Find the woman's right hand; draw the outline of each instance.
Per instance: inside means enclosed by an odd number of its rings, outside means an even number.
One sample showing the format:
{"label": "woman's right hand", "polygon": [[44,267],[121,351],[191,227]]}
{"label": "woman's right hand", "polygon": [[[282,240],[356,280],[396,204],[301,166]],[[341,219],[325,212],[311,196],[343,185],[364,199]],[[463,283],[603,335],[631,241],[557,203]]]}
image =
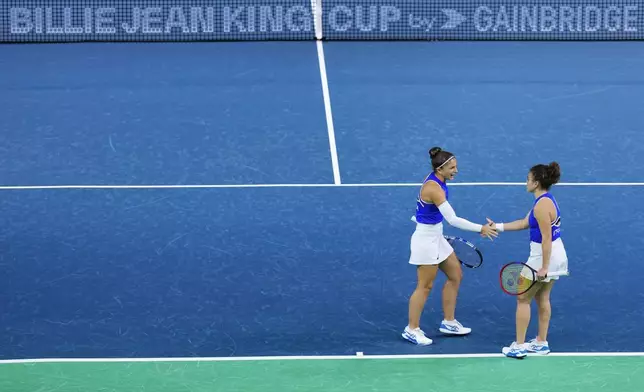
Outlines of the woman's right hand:
{"label": "woman's right hand", "polygon": [[492,227],[492,229],[497,230],[496,225],[496,223],[490,219],[488,218],[485,219],[488,221],[488,225]]}
{"label": "woman's right hand", "polygon": [[490,238],[488,239],[493,240],[493,237],[497,237],[498,236],[498,232],[493,228],[491,224],[487,224],[482,226],[481,232],[480,232],[482,237],[484,236]]}

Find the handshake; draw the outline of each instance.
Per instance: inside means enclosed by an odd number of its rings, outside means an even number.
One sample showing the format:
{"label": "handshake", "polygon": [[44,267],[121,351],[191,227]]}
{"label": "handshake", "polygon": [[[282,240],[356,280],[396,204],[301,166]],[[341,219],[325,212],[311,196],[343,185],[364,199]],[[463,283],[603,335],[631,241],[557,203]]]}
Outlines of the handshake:
{"label": "handshake", "polygon": [[496,223],[488,218],[486,218],[488,222],[487,224],[483,225],[481,231],[480,230],[481,237],[487,237],[491,240],[493,240],[493,238],[497,237],[500,230],[497,229]]}

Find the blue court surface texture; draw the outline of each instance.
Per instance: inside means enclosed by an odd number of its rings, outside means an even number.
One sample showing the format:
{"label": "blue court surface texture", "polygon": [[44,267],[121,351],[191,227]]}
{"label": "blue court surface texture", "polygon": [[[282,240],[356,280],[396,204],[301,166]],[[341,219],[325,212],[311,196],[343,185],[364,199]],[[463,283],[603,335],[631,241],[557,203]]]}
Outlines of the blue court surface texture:
{"label": "blue court surface texture", "polygon": [[[503,233],[493,242],[446,225],[446,232],[473,240],[486,257],[481,269],[465,269],[455,316],[474,331],[464,338],[440,335],[442,274],[438,277],[420,322],[435,344],[420,348],[401,339],[416,275],[408,260],[418,186],[430,169],[427,150],[436,145],[456,154],[460,171],[450,189],[450,201],[459,216],[482,224],[487,216],[499,222],[524,218],[534,200],[523,185],[530,166],[557,160],[562,167],[562,183],[551,189],[562,209],[562,235],[570,260],[570,274],[555,285],[549,342],[554,352],[644,352],[641,251],[644,224],[640,218],[644,189],[644,46],[631,42],[332,42],[323,44],[332,122],[328,124],[316,42],[0,45],[0,208],[0,358],[207,357],[384,354],[497,353],[514,339],[515,298],[502,293],[497,278],[502,264],[528,258],[528,232]],[[340,176],[334,176],[329,127],[332,123]],[[529,337],[536,335],[535,306]]]}

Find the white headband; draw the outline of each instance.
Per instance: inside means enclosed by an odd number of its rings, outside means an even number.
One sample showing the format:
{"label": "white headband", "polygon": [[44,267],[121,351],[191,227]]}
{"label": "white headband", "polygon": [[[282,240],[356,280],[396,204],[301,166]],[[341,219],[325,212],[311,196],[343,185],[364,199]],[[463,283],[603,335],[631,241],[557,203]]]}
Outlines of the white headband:
{"label": "white headband", "polygon": [[439,169],[450,161],[456,157],[453,155],[449,158],[442,164],[438,167],[435,169],[437,170]]}

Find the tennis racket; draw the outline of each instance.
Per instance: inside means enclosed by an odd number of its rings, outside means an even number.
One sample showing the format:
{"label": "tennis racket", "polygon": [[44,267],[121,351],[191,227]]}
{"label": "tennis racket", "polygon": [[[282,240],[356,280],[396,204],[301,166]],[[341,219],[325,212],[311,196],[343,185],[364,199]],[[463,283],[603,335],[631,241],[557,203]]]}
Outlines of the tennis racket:
{"label": "tennis racket", "polygon": [[[502,290],[507,294],[517,296],[525,293],[531,289],[539,280],[537,275],[538,271],[524,263],[520,262],[512,262],[503,266],[500,272],[500,282]],[[546,277],[569,275],[567,271],[565,272],[558,272],[548,273]]]}
{"label": "tennis racket", "polygon": [[444,235],[445,238],[452,247],[457,258],[463,265],[469,268],[477,268],[481,266],[483,262],[483,257],[481,251],[472,243],[462,238],[453,236]]}
{"label": "tennis racket", "polygon": [[[463,265],[469,268],[477,268],[481,266],[483,262],[483,256],[479,249],[472,243],[460,237],[444,235],[444,237],[452,247],[457,258]],[[416,217],[412,215],[411,219],[413,222],[417,222]]]}

